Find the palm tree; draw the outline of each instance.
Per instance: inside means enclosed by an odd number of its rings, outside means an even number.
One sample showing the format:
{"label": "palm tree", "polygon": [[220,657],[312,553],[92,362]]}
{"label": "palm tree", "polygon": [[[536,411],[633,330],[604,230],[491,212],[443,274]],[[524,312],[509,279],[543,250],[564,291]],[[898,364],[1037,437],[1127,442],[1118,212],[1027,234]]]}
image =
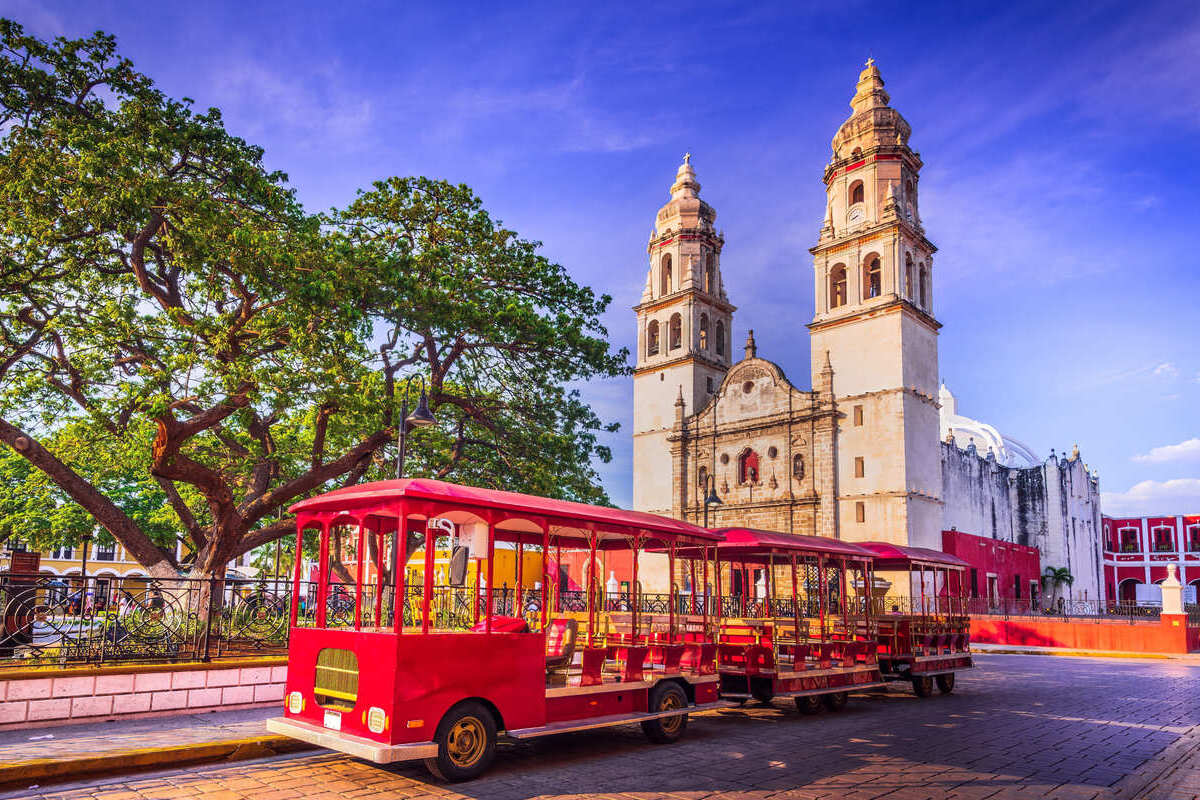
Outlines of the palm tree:
{"label": "palm tree", "polygon": [[1069,586],[1073,584],[1074,578],[1068,568],[1047,566],[1045,569],[1041,580],[1044,591],[1048,586],[1051,596],[1051,608],[1055,605],[1055,599],[1062,600],[1058,596],[1062,585]]}

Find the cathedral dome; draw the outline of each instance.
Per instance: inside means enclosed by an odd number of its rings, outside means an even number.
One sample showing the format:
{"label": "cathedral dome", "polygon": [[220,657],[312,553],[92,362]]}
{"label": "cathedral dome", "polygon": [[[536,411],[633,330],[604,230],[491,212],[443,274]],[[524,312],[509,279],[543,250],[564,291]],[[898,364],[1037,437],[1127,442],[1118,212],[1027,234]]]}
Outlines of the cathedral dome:
{"label": "cathedral dome", "polygon": [[958,414],[956,398],[943,382],[939,391],[941,437],[948,442],[951,436],[955,445],[966,450],[973,443],[979,456],[986,456],[989,451],[994,455],[997,462],[1005,466],[1023,468],[1037,466],[1039,462],[1031,448],[1015,438],[1005,435],[989,424]]}

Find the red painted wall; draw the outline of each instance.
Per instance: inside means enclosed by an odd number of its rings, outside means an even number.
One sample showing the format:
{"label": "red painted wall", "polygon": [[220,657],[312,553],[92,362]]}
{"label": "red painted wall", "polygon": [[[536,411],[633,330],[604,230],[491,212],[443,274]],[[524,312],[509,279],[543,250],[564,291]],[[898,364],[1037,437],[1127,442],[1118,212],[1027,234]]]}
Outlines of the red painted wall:
{"label": "red painted wall", "polygon": [[[1014,588],[1014,578],[1020,577],[1020,599],[1029,600],[1030,582],[1039,580],[1041,572],[1040,554],[1037,548],[1002,541],[954,530],[942,532],[942,550],[959,557],[971,564],[977,575],[977,597],[987,597],[987,577],[989,573],[997,575],[998,597],[1002,599],[1016,599]],[[971,575],[969,571],[964,578],[969,591],[971,587]]]}
{"label": "red painted wall", "polygon": [[1159,622],[1113,622],[1100,620],[975,617],[971,618],[971,641],[980,643],[1003,644],[1128,652],[1159,653],[1186,653],[1200,650],[1200,628],[1186,626],[1186,617],[1165,617]]}

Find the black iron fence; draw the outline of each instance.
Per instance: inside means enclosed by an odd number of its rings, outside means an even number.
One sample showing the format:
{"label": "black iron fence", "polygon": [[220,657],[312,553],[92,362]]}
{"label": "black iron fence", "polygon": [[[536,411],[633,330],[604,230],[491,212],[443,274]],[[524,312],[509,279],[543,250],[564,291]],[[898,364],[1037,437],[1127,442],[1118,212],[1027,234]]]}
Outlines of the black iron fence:
{"label": "black iron fence", "polygon": [[[204,660],[286,652],[293,584],[287,579],[250,581],[198,579],[155,580],[143,578],[57,576],[0,574],[0,667]],[[871,600],[873,614],[943,613],[979,616],[1121,619],[1131,622],[1157,620],[1160,608],[1065,600],[1046,603],[1031,600],[885,597]],[[766,617],[862,616],[864,598],[827,598],[824,610],[816,600],[799,597],[796,610],[790,597],[766,602],[751,596],[707,596],[681,593],[638,593],[636,603],[639,613],[761,618]],[[395,620],[392,587],[363,587],[360,602],[353,586],[330,584],[324,601],[327,625],[391,626]],[[486,592],[469,587],[436,586],[429,600],[431,623],[440,628],[466,629],[486,615]],[[540,614],[543,601],[541,588],[518,593],[506,586],[492,591],[492,614],[535,618]],[[319,603],[317,583],[300,583],[298,626],[315,626]],[[406,586],[401,610],[405,626],[420,625],[424,607],[423,586]],[[555,591],[550,598],[553,612],[585,612],[589,605],[586,591]],[[596,606],[608,612],[630,612],[636,602],[630,592],[599,593]],[[1200,606],[1187,607],[1189,625],[1200,626]]]}

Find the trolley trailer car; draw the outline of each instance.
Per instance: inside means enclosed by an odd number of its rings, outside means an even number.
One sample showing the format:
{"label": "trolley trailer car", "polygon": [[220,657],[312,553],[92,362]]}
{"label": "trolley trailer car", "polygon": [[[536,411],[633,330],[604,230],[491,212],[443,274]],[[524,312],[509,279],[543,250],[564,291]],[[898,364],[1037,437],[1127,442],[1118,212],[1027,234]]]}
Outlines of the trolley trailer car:
{"label": "trolley trailer car", "polygon": [[833,539],[742,528],[727,528],[716,531],[724,537],[716,549],[716,614],[715,629],[722,697],[743,702],[752,697],[766,704],[776,698],[792,698],[800,711],[813,714],[823,706],[836,711],[845,705],[850,692],[885,686],[876,658],[877,645],[869,593],[872,553],[853,544]]}
{"label": "trolley trailer car", "polygon": [[[652,515],[420,479],[379,482],[340,489],[294,504],[298,530],[284,717],[268,720],[268,730],[380,763],[421,759],[438,778],[463,781],[481,774],[492,761],[498,735],[514,739],[638,722],[652,742],[670,742],[684,734],[688,712],[732,705],[721,699],[706,614],[687,621],[675,614],[675,604],[649,621],[638,609],[638,554],[648,549],[665,555],[673,575],[678,555],[706,560],[722,536],[688,523]],[[335,580],[332,569],[331,532],[337,528],[354,544],[354,618],[339,619],[328,603]],[[517,549],[517,565],[525,548],[541,551],[542,574],[530,582],[518,566],[515,604],[505,606],[494,582],[495,548],[501,542]],[[441,548],[486,559],[486,582],[471,587],[437,585],[436,551]],[[320,537],[314,627],[298,626],[303,534]],[[601,560],[614,552],[628,553],[634,596],[614,599],[603,596]],[[583,556],[586,578],[582,601],[565,610],[558,573],[566,550]],[[420,586],[405,586],[411,554],[424,547]]]}
{"label": "trolley trailer car", "polygon": [[875,601],[879,643],[878,660],[884,680],[911,682],[915,694],[920,697],[930,697],[935,683],[942,693],[951,693],[955,684],[955,672],[973,667],[970,649],[965,574],[970,564],[954,555],[925,548],[900,546],[883,542],[859,542],[860,546],[871,553],[875,571],[896,573],[897,579],[907,582],[907,594],[899,597],[884,597]]}

